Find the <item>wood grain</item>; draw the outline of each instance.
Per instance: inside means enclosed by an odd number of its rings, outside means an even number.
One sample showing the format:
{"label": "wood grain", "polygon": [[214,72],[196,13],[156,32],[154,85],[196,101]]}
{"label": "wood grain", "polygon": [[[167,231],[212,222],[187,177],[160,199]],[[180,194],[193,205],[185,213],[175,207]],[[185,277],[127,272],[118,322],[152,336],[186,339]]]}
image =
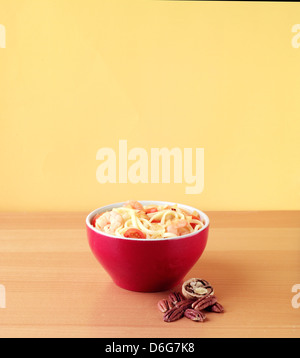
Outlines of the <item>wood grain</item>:
{"label": "wood grain", "polygon": [[86,237],[84,223],[87,213],[0,213],[0,285],[4,285],[6,292],[6,308],[0,308],[0,337],[167,337],[300,337],[300,309],[292,308],[292,286],[300,283],[300,211],[286,212],[207,212],[212,222],[207,249],[187,277],[197,276],[209,280],[215,288],[216,295],[227,311],[223,314],[208,313],[206,323],[197,323],[184,319],[171,323],[165,323],[156,307],[157,301],[166,296],[169,292],[149,293],[139,293],[127,291],[117,287],[91,254]]}

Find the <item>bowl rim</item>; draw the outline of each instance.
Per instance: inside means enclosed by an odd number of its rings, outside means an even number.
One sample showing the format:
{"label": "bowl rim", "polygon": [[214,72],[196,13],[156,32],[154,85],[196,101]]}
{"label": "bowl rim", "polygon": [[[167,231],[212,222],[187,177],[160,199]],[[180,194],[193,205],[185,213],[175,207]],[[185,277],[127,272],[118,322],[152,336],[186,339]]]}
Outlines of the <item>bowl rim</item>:
{"label": "bowl rim", "polygon": [[193,233],[188,234],[176,237],[166,238],[150,239],[128,238],[113,235],[105,233],[94,228],[91,224],[91,220],[96,214],[107,211],[111,210],[114,208],[121,207],[126,202],[120,202],[107,205],[94,210],[87,215],[86,220],[86,226],[97,234],[106,236],[115,239],[120,239],[124,240],[144,242],[157,241],[163,241],[176,240],[188,238],[196,235],[203,231],[209,227],[210,223],[209,217],[203,212],[193,207],[183,204],[165,201],[145,200],[138,200],[143,205],[177,205],[182,208],[191,211],[197,211],[200,215],[201,218],[205,220],[205,225],[199,230]]}

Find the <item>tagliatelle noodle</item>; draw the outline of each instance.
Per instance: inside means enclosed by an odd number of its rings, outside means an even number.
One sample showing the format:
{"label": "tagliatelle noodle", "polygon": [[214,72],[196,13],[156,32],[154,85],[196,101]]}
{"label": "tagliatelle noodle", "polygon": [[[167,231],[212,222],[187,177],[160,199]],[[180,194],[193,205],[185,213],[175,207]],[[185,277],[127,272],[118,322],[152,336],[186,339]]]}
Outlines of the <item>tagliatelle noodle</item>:
{"label": "tagliatelle noodle", "polygon": [[[127,230],[133,228],[141,231],[147,239],[156,239],[177,237],[198,231],[205,225],[201,220],[196,218],[195,213],[189,213],[176,205],[170,207],[167,205],[156,206],[155,204],[150,206],[145,206],[143,210],[138,210],[127,206],[112,209],[113,212],[117,213],[122,217],[123,225],[121,225],[114,231],[113,235],[123,237]],[[95,227],[99,230],[111,234],[110,229],[111,223],[109,223],[103,227],[101,227],[101,217],[96,220]],[[147,213],[147,209],[152,209],[158,211]]]}

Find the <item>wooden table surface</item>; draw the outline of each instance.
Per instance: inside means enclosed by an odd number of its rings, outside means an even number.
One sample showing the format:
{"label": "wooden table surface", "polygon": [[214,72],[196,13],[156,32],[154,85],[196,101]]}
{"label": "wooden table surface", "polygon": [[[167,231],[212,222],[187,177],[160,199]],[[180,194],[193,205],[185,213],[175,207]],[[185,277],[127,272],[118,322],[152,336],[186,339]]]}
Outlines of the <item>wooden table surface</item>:
{"label": "wooden table surface", "polygon": [[0,213],[0,287],[5,294],[5,307],[0,309],[0,337],[113,337],[187,338],[204,337],[300,337],[300,308],[294,308],[292,304],[293,293],[291,288],[296,284],[300,284],[300,211],[286,212],[207,212],[211,220],[211,228],[207,247],[202,257],[185,278],[200,277],[211,282],[215,289],[215,294],[227,311],[223,314],[208,313],[205,323],[196,323],[185,318],[172,323],[163,322],[162,315],[157,309],[157,301],[166,296],[169,292],[149,293],[139,293],[127,291],[116,286],[95,259],[88,247],[84,225],[86,213]]}

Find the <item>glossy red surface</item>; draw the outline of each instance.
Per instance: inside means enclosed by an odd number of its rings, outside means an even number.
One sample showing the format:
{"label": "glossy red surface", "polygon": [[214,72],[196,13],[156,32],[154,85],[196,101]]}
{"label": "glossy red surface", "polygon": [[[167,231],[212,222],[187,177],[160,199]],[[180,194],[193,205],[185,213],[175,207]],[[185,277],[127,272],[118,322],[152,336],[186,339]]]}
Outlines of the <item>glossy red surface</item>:
{"label": "glossy red surface", "polygon": [[113,236],[109,236],[91,227],[87,220],[87,234],[90,247],[94,255],[116,284],[121,287],[132,291],[149,292],[161,291],[170,289],[180,283],[188,272],[198,260],[202,254],[206,246],[208,237],[209,225],[200,231],[186,236],[170,239],[145,240],[121,238]]}

